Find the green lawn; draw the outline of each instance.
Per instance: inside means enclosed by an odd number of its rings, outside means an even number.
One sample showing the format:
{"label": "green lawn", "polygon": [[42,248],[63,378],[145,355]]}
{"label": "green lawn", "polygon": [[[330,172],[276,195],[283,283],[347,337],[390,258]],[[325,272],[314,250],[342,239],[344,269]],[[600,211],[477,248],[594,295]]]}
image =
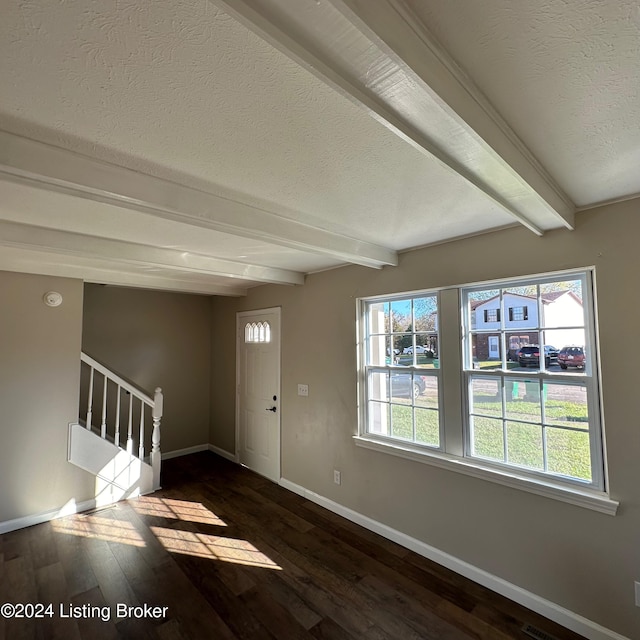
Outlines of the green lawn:
{"label": "green lawn", "polygon": [[[506,427],[504,431],[501,417],[502,405],[494,398],[475,395],[473,404],[474,418],[474,447],[476,455],[500,461],[505,461],[505,434],[507,439],[506,448],[506,462],[544,471],[544,454],[543,430],[539,424],[525,424],[525,422],[539,423],[541,419],[541,408],[539,398],[534,401],[510,400],[506,403]],[[549,472],[587,480],[591,480],[591,469],[587,407],[585,403],[548,399],[544,401],[546,424],[544,434],[546,438],[547,468]]]}
{"label": "green lawn", "polygon": [[[439,415],[437,410],[427,408],[415,407],[415,430],[416,428],[415,440],[417,443],[426,444],[433,446],[439,446]],[[407,401],[407,404],[395,404],[391,406],[392,426],[392,434],[394,437],[413,440],[413,408]]]}
{"label": "green lawn", "polygon": [[[573,431],[547,426],[544,431],[546,435],[547,459],[547,468],[549,472],[587,480],[591,479],[589,436],[588,431]],[[507,447],[506,462],[534,469],[544,470],[543,443],[543,432],[540,426],[507,421],[506,426]],[[474,435],[475,455],[499,461],[504,461],[504,436],[502,420],[480,417],[474,417]]]}
{"label": "green lawn", "polygon": [[[545,406],[546,422],[555,426],[562,426],[587,429],[588,417],[586,404],[559,400],[545,400]],[[541,408],[539,399],[535,397],[535,401],[527,401],[523,399],[509,400],[506,405],[506,417],[512,419],[520,421],[541,422]],[[502,417],[502,405],[499,400],[493,397],[485,399],[476,393],[473,399],[473,413],[489,417]]]}
{"label": "green lawn", "polygon": [[[586,408],[585,404],[554,400],[546,400],[545,405],[547,425],[544,430],[546,440],[547,468],[548,472],[586,480],[591,480],[590,452]],[[544,470],[543,428],[539,424],[526,424],[526,421],[540,422],[540,403],[521,400],[507,402],[506,439],[506,462],[532,469]],[[433,399],[421,397],[413,408],[409,400],[394,399],[391,409],[391,436],[414,441],[414,415],[415,411],[415,443],[439,446],[439,427],[437,405]],[[477,456],[501,462],[505,460],[505,431],[501,417],[501,404],[492,398],[481,399],[477,395],[474,399],[474,412],[481,415],[474,416],[474,452]]]}

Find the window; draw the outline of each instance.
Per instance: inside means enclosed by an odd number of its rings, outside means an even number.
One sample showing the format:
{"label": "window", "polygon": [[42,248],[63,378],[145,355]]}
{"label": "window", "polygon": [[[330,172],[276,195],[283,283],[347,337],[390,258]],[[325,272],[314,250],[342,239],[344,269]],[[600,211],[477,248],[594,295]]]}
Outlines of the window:
{"label": "window", "polygon": [[437,299],[435,295],[424,294],[418,297],[408,297],[396,299],[370,300],[364,302],[365,327],[364,354],[366,386],[366,421],[364,432],[375,437],[413,443],[417,445],[436,448],[440,447],[439,392],[439,359]]}
{"label": "window", "polygon": [[[530,343],[531,341],[530,336],[526,335],[517,335],[509,334],[509,350],[515,352],[521,347]],[[473,325],[470,329],[474,329]]]}
{"label": "window", "polygon": [[266,322],[250,323],[245,324],[245,343],[269,343],[271,340],[271,332],[270,323]]}
{"label": "window", "polygon": [[509,307],[509,321],[521,321],[528,320],[528,306],[520,306],[518,307]]}
{"label": "window", "polygon": [[500,321],[500,309],[484,309],[484,323],[494,323]]}
{"label": "window", "polygon": [[[597,380],[594,358],[579,358],[563,348],[568,345],[579,345],[595,356],[593,340],[593,311],[589,273],[506,283],[499,286],[466,288],[462,290],[465,328],[464,372],[467,397],[466,451],[468,456],[564,481],[602,487],[601,457]],[[503,309],[513,298],[525,296],[532,298],[538,311],[530,315],[522,313],[523,307],[509,307],[509,318],[526,322],[536,343],[521,348],[516,362],[506,362],[507,349],[515,342],[506,325],[501,326],[498,338],[501,361],[497,363],[484,358],[484,335],[482,329],[472,328],[470,316],[476,301],[497,296]],[[561,355],[556,345],[563,347]]]}
{"label": "window", "polygon": [[[592,271],[584,270],[449,288],[443,290],[361,300],[361,417],[356,444],[440,466],[614,514],[618,504],[606,497]],[[446,373],[446,385],[442,384],[442,374]]]}

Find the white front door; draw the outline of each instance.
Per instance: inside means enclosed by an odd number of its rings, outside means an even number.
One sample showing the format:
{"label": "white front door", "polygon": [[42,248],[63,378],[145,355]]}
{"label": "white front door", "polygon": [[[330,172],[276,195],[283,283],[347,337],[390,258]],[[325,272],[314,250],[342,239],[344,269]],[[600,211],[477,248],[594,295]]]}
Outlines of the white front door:
{"label": "white front door", "polygon": [[239,462],[258,473],[276,482],[280,480],[280,308],[257,311],[237,313],[237,450]]}
{"label": "white front door", "polygon": [[490,359],[496,359],[500,358],[499,343],[499,338],[496,336],[488,336],[488,354]]}

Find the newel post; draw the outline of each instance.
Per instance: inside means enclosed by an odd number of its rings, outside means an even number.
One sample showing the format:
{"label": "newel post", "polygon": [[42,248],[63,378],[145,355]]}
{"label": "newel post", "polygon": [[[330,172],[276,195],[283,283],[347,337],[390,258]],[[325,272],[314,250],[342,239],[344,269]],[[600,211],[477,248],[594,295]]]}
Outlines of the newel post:
{"label": "newel post", "polygon": [[161,463],[160,440],[160,424],[163,412],[163,396],[161,388],[159,387],[155,389],[154,400],[154,405],[152,413],[153,425],[151,444],[151,462],[153,473],[153,487],[155,491],[160,488],[160,475]]}

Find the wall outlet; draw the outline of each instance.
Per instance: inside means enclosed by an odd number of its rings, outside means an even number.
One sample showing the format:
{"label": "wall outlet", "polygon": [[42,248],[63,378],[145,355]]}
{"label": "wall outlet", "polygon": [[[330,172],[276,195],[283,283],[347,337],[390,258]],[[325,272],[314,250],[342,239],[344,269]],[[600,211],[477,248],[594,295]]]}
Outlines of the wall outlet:
{"label": "wall outlet", "polygon": [[298,384],[298,396],[308,396],[309,394],[309,388],[307,384]]}
{"label": "wall outlet", "polygon": [[635,590],[635,605],[639,607],[640,607],[640,584],[639,580],[634,582]]}
{"label": "wall outlet", "polygon": [[334,470],[334,482],[335,484],[340,485],[341,483],[341,472],[338,470]]}

